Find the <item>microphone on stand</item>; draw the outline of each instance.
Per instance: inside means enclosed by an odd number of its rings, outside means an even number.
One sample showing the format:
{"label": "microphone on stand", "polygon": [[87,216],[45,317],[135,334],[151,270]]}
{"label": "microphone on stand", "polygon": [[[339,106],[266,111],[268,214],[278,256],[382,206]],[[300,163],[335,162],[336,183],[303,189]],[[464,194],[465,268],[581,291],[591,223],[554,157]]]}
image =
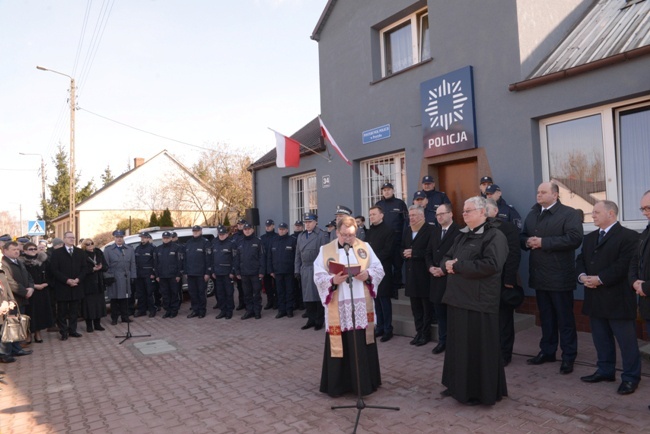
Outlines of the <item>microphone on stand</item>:
{"label": "microphone on stand", "polygon": [[345,243],[343,246],[343,247],[345,251],[346,255],[349,255],[349,251],[350,247],[351,247],[349,243]]}

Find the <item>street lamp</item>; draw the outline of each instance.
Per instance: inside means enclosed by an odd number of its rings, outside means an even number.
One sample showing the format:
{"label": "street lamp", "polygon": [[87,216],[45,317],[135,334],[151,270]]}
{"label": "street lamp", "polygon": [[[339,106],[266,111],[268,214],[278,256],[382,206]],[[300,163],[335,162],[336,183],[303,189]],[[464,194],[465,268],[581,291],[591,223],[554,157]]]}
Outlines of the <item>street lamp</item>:
{"label": "street lamp", "polygon": [[[39,70],[52,72],[70,78],[70,148],[69,152],[70,164],[69,182],[70,186],[69,197],[69,221],[70,231],[76,234],[75,216],[76,212],[75,196],[76,194],[75,169],[75,150],[74,146],[75,138],[75,86],[75,79],[69,75],[53,70],[45,68],[41,66],[35,66]],[[43,194],[43,199],[45,200],[44,192]]]}

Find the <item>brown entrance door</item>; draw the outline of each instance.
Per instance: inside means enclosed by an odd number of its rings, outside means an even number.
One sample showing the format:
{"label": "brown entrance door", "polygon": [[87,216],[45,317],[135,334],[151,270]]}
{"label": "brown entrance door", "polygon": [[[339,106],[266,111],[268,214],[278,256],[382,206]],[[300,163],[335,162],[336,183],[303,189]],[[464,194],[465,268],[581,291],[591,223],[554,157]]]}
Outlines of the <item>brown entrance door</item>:
{"label": "brown entrance door", "polygon": [[454,215],[454,221],[462,227],[465,226],[462,217],[463,204],[466,199],[479,194],[479,190],[478,183],[479,179],[478,174],[478,163],[476,158],[471,158],[442,164],[434,166],[438,174],[438,189],[445,192],[451,201]]}

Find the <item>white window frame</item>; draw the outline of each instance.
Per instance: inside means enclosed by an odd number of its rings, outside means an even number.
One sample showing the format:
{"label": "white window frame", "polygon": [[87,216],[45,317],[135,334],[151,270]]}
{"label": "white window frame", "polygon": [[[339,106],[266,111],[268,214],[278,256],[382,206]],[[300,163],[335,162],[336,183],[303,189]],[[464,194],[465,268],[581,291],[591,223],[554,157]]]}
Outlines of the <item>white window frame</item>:
{"label": "white window frame", "polygon": [[[619,154],[620,150],[620,135],[619,120],[620,112],[642,107],[650,107],[650,98],[647,96],[568,113],[539,120],[539,126],[541,149],[542,175],[545,182],[550,181],[549,153],[548,146],[547,127],[550,125],[595,115],[600,115],[602,130],[603,154],[604,158],[606,195],[607,199],[617,203],[622,210],[620,199],[622,198]],[[629,229],[640,230],[645,228],[647,222],[637,220],[621,220]],[[585,233],[595,230],[593,223],[583,223]],[[618,215],[622,219],[622,212]]]}
{"label": "white window frame", "polygon": [[[317,192],[317,175],[315,171],[295,176],[289,178],[289,212],[291,221],[303,220],[303,213],[312,211],[316,213],[318,209]],[[309,208],[310,201],[310,197],[313,193],[313,202],[315,207],[313,209]],[[303,207],[300,207],[298,201],[298,195],[302,196]],[[297,189],[300,181],[302,181],[303,186],[303,190],[299,192]],[[313,188],[309,188],[309,179],[313,179]]]}
{"label": "white window frame", "polygon": [[[381,65],[382,77],[386,77],[400,72],[409,67],[426,60],[421,58],[421,49],[423,45],[422,43],[421,24],[424,16],[428,16],[428,9],[425,7],[383,28],[379,31],[380,41]],[[385,35],[397,27],[410,21],[411,31],[412,53],[413,63],[406,67],[388,74],[387,71],[386,58],[387,60],[386,52]],[[431,29],[431,23],[429,20],[429,29]]]}
{"label": "white window frame", "polygon": [[408,204],[410,202],[405,199],[408,197],[405,157],[405,151],[397,153],[379,156],[364,160],[360,162],[360,170],[361,200],[362,215],[367,218],[369,210],[378,201],[373,199],[373,192],[370,191],[371,185],[370,178],[366,175],[370,169],[369,166],[387,161],[392,160],[396,170],[388,174],[377,174],[376,179],[382,183],[387,181],[393,183],[395,197],[400,198]]}

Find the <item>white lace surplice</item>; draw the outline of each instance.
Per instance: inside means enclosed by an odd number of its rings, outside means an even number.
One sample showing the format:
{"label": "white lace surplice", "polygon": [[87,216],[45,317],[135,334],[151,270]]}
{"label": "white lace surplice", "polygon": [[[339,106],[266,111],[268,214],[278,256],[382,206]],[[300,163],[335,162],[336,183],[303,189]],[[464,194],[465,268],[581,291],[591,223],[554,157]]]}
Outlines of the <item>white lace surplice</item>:
{"label": "white lace surplice", "polygon": [[[323,263],[323,249],[322,246],[318,256],[314,262],[314,281],[317,287],[322,302],[327,311],[327,305],[333,297],[330,297],[331,280],[333,275],[329,274]],[[349,285],[344,282],[338,286],[339,298],[339,309],[341,331],[347,331],[352,330],[352,310]],[[367,312],[363,286],[364,282],[353,279],[353,289],[355,313],[355,317],[357,329],[366,329],[368,325]],[[381,263],[370,246],[366,243],[364,247],[368,252],[370,257],[368,272],[372,279],[373,288],[377,288],[385,274]],[[344,249],[338,249],[339,256],[337,261],[343,264],[347,264],[347,258]],[[359,263],[352,248],[349,251],[350,265],[355,265]],[[325,325],[327,330],[328,326],[327,313],[325,315]],[[371,295],[374,299],[376,295],[375,291],[371,291]]]}

